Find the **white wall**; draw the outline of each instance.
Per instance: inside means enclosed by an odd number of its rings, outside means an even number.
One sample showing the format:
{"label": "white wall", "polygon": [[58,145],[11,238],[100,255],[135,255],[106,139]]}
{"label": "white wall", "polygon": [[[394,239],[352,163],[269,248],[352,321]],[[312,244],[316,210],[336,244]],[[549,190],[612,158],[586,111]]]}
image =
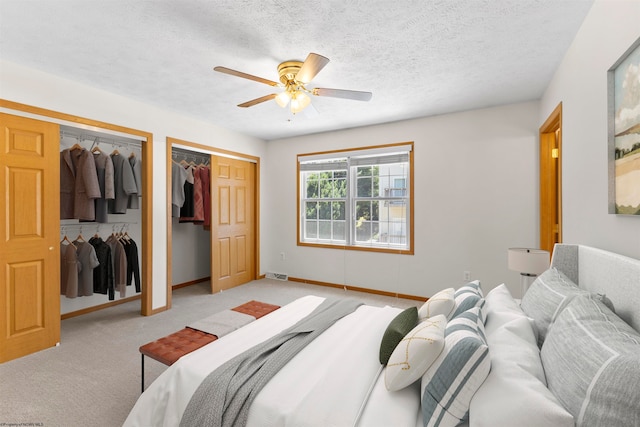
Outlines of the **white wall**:
{"label": "white wall", "polygon": [[[428,297],[443,288],[463,284],[463,271],[469,270],[473,279],[481,279],[486,291],[505,281],[515,296],[519,296],[519,276],[506,268],[507,247],[516,246],[536,247],[538,240],[538,102],[526,103],[355,129],[273,141],[268,142],[265,172],[265,197],[262,202],[263,271],[285,273],[293,277]],[[414,141],[415,252],[414,256],[303,247],[296,246],[296,154],[400,142]]]}
{"label": "white wall", "polygon": [[563,205],[563,238],[564,242],[585,244],[640,258],[640,218],[608,214],[607,115],[607,71],[618,59],[640,36],[640,1],[596,0],[542,99],[539,119],[542,123],[559,102],[563,102],[563,163],[562,167]]}
{"label": "white wall", "polygon": [[[121,96],[110,93],[42,72],[5,61],[0,61],[0,98],[100,121],[153,133],[153,204],[152,208],[153,236],[152,286],[153,290],[152,310],[166,305],[167,222],[166,209],[166,137],[172,137],[258,157],[264,157],[266,142],[183,116]],[[261,180],[266,180],[263,173]]]}
{"label": "white wall", "polygon": [[177,218],[172,218],[172,257],[173,261],[172,268],[172,286],[206,278],[211,276],[211,232],[204,229],[202,225],[198,225],[191,223],[180,223]]}

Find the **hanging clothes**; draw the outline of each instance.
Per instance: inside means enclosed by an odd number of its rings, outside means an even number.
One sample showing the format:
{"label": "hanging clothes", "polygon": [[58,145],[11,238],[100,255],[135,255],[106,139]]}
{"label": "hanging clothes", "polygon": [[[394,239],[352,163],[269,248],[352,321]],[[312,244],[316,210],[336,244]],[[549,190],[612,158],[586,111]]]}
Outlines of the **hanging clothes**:
{"label": "hanging clothes", "polygon": [[126,253],[122,244],[116,236],[113,234],[105,241],[111,248],[112,261],[114,276],[114,287],[119,293],[120,298],[124,298],[126,294],[126,282],[127,266]]}
{"label": "hanging clothes", "polygon": [[184,166],[185,170],[187,173],[187,178],[184,184],[184,189],[185,199],[183,204],[180,210],[180,222],[185,222],[182,218],[189,218],[193,217],[195,209],[194,204],[194,193],[195,185],[194,166],[185,163]]}
{"label": "hanging clothes", "polygon": [[116,151],[110,155],[114,166],[114,177],[115,199],[109,201],[109,214],[125,214],[129,200],[129,195],[137,193],[137,187],[131,166],[125,157],[121,155]]}
{"label": "hanging clothes", "polygon": [[68,298],[76,298],[78,294],[78,278],[82,268],[82,266],[77,257],[77,248],[71,243],[67,244],[61,243],[60,251],[61,257],[61,262],[60,293]]}
{"label": "hanging clothes", "polygon": [[201,172],[200,174],[202,182],[203,200],[204,218],[203,225],[205,229],[209,228],[211,224],[211,210],[210,187],[210,166],[202,166]]}
{"label": "hanging clothes", "polygon": [[93,292],[101,294],[107,294],[109,300],[115,300],[113,264],[111,253],[111,248],[103,239],[98,236],[94,236],[88,241],[94,248],[99,264],[93,271]]}
{"label": "hanging clothes", "polygon": [[[193,208],[191,216],[181,215],[179,222],[183,222],[204,223],[204,213],[203,192],[201,174],[201,167],[190,167],[191,172],[193,175]],[[185,200],[185,205],[187,204]]]}
{"label": "hanging clothes", "polygon": [[185,199],[184,185],[186,181],[187,177],[187,171],[179,164],[172,160],[172,217],[180,217],[180,210],[184,203]]}
{"label": "hanging clothes", "polygon": [[127,274],[126,285],[130,286],[134,281],[136,293],[141,291],[141,286],[139,264],[138,251],[137,246],[134,240],[130,238],[120,240],[123,245],[125,251],[127,262]]}
{"label": "hanging clothes", "polygon": [[98,180],[102,196],[99,198],[95,199],[95,221],[102,223],[108,223],[108,200],[112,200],[115,198],[114,177],[114,166],[111,157],[96,147],[93,152],[93,157],[97,173]]}
{"label": "hanging clothes", "polygon": [[94,282],[94,269],[100,264],[94,248],[90,243],[84,241],[76,240],[73,242],[77,249],[77,258],[81,265],[81,269],[79,272],[78,277],[77,296],[89,296],[93,295]]}
{"label": "hanging clothes", "polygon": [[60,219],[75,219],[95,221],[95,204],[93,199],[101,198],[101,193],[95,163],[90,152],[82,147],[75,146],[70,149],[66,149],[60,152]]}
{"label": "hanging clothes", "polygon": [[129,163],[131,166],[137,190],[136,190],[135,194],[130,194],[128,202],[128,208],[133,209],[140,209],[140,204],[139,200],[142,195],[142,168],[141,161],[132,153],[128,159]]}

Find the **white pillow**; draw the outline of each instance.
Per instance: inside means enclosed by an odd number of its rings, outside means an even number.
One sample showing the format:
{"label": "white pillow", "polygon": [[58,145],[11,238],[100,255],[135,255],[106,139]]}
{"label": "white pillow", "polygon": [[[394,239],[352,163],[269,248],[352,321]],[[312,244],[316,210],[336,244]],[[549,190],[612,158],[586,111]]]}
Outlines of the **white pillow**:
{"label": "white pillow", "polygon": [[[489,291],[485,299],[485,305],[483,309],[486,317],[485,328],[486,335],[491,335],[495,330],[506,323],[510,320],[526,316],[516,300],[512,296],[505,284],[502,284]],[[527,317],[532,324],[532,328],[535,328],[532,318]]]}
{"label": "white pillow", "polygon": [[444,332],[447,322],[446,317],[441,314],[429,318],[419,324],[404,337],[396,347],[388,361],[385,373],[385,384],[387,389],[391,391],[397,391],[410,385],[420,378],[441,353],[444,347]]}
{"label": "white pillow", "polygon": [[419,322],[429,318],[441,314],[448,318],[455,308],[454,292],[455,293],[454,288],[448,288],[438,292],[426,301],[420,308],[418,311]]}
{"label": "white pillow", "polygon": [[490,349],[491,371],[485,381],[472,398],[470,405],[470,426],[477,427],[508,425],[528,427],[547,426],[574,426],[574,420],[570,413],[565,410],[547,387],[536,338],[530,320],[519,308],[504,284],[489,292],[486,298],[486,336]]}

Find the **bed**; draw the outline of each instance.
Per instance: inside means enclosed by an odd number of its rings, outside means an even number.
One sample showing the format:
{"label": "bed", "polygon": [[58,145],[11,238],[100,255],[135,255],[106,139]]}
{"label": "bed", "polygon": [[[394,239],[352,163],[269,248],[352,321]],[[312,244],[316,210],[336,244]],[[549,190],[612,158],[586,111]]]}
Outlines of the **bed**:
{"label": "bed", "polygon": [[640,425],[640,311],[637,290],[640,286],[640,261],[587,246],[560,244],[555,246],[550,269],[537,278],[520,302],[513,299],[504,285],[495,286],[485,293],[479,281],[440,291],[422,306],[408,309],[354,305],[321,329],[321,333],[293,355],[255,391],[234,391],[237,395],[250,396],[249,408],[232,418],[219,414],[222,404],[210,403],[209,396],[222,393],[218,376],[237,360],[285,335],[332,302],[316,296],[305,296],[187,355],[172,365],[141,395],[126,420],[124,426],[167,426],[192,425],[214,425],[283,426],[441,426]]}

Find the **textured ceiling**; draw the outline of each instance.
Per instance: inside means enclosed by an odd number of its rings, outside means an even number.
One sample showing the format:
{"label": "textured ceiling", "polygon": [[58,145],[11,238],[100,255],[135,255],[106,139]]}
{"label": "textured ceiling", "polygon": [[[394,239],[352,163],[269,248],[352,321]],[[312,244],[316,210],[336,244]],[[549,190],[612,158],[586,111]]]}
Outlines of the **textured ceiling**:
{"label": "textured ceiling", "polygon": [[[593,0],[442,0],[434,1],[330,0],[311,2],[283,0],[180,0],[121,0],[99,1],[75,0],[0,0],[0,58],[27,66],[267,140],[539,99],[591,6]],[[321,54],[332,60],[308,86],[371,91],[374,96],[369,102],[312,96],[312,102],[319,114],[312,118],[301,113],[294,116],[271,101],[244,109],[235,105],[274,92],[270,86],[212,71],[218,65],[277,81],[277,65],[284,60],[304,60],[309,52]]]}

